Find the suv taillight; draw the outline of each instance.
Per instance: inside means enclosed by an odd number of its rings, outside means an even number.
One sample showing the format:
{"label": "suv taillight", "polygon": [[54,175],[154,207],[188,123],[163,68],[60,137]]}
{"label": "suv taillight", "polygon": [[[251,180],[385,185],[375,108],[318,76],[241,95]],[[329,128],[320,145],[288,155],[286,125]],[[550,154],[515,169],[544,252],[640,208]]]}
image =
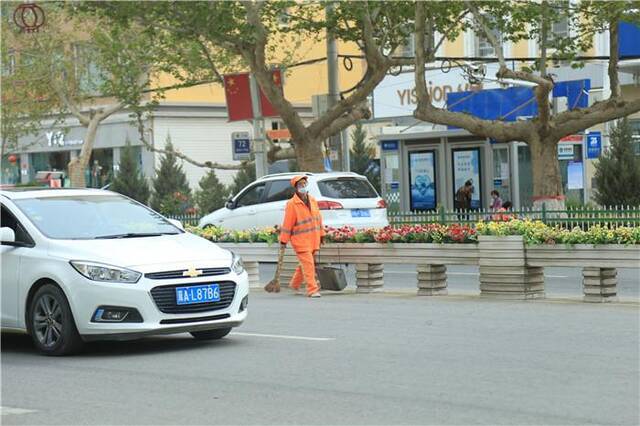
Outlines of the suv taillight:
{"label": "suv taillight", "polygon": [[385,200],[379,200],[377,204],[377,208],[381,208],[382,209],[387,208],[387,204]]}
{"label": "suv taillight", "polygon": [[318,201],[318,206],[320,210],[332,210],[343,209],[343,207],[341,203],[330,201]]}

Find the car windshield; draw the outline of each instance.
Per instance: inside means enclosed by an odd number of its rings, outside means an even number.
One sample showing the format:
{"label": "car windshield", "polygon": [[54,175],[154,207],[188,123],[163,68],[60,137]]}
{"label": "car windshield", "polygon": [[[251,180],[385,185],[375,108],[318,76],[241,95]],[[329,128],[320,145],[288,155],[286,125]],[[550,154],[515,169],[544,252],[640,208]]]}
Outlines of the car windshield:
{"label": "car windshield", "polygon": [[375,190],[367,180],[348,177],[346,178],[342,178],[323,180],[318,182],[318,186],[321,194],[325,197],[339,199],[362,198],[377,198],[378,196]]}
{"label": "car windshield", "polygon": [[157,213],[127,198],[117,195],[86,195],[80,196],[46,197],[15,200],[15,203],[21,210],[42,233],[51,239],[95,239],[128,238],[169,234],[177,234],[183,232]]}

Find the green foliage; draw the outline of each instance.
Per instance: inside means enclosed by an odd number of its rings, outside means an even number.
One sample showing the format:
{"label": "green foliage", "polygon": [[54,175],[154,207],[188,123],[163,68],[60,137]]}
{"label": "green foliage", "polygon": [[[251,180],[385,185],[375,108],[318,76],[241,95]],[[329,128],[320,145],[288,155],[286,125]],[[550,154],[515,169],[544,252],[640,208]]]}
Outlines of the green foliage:
{"label": "green foliage", "polygon": [[227,200],[229,193],[228,188],[220,182],[216,175],[214,170],[210,170],[199,182],[200,189],[195,193],[195,200],[198,208],[201,214],[207,214],[223,207]]}
{"label": "green foliage", "polygon": [[256,180],[255,163],[253,162],[243,162],[242,167],[237,173],[235,177],[233,178],[233,182],[229,189],[230,195],[233,196],[237,195],[238,193],[248,185]]}
{"label": "green foliage", "polygon": [[612,229],[598,225],[590,227],[587,231],[576,227],[570,230],[546,225],[540,221],[522,220],[515,220],[500,222],[481,222],[476,225],[476,230],[479,235],[503,236],[518,235],[522,236],[525,243],[529,245],[548,244],[566,244],[570,245],[579,244],[640,244],[640,227],[620,227]]}
{"label": "green foliage", "polygon": [[165,149],[170,152],[164,154],[161,160],[160,167],[156,172],[156,176],[153,182],[153,195],[151,205],[153,209],[167,215],[178,215],[187,212],[191,207],[190,199],[191,193],[186,176],[182,168],[173,152],[173,146],[168,136]]}
{"label": "green foliage", "polygon": [[367,142],[367,133],[363,128],[362,123],[358,122],[351,135],[353,143],[352,143],[350,160],[351,166],[351,171],[366,176],[371,183],[380,194],[380,174],[368,169],[371,162],[375,157],[376,153],[375,147]]}
{"label": "green foliage", "polygon": [[140,169],[136,151],[127,139],[125,148],[121,150],[119,169],[109,189],[127,196],[143,204],[147,204],[150,194],[150,189],[147,181]]}
{"label": "green foliage", "polygon": [[623,205],[640,206],[640,157],[634,154],[631,126],[626,118],[618,122],[611,132],[611,148],[596,164],[596,172],[595,176],[596,188],[595,198],[598,203],[606,206]]}

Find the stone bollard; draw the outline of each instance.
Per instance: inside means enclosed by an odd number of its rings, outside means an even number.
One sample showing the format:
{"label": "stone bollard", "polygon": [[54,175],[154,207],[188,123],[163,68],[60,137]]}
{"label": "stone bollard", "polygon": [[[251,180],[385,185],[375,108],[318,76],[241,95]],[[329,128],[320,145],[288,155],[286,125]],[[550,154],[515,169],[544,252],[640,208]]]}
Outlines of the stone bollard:
{"label": "stone bollard", "polygon": [[617,301],[617,269],[611,268],[585,267],[582,272],[583,276],[583,280],[584,302],[592,302],[597,303]]}
{"label": "stone bollard", "polygon": [[249,286],[251,288],[257,287],[261,287],[259,271],[259,263],[256,261],[248,261],[244,263],[244,267],[247,272],[248,276]]}
{"label": "stone bollard", "polygon": [[381,291],[384,283],[384,273],[382,264],[356,264],[356,293],[369,293],[379,291]]}
{"label": "stone bollard", "polygon": [[446,265],[418,265],[417,268],[418,280],[417,284],[418,288],[417,295],[422,296],[435,296],[448,295],[447,284]]}
{"label": "stone bollard", "polygon": [[509,299],[528,299],[544,297],[544,267],[527,267],[526,263],[524,241],[521,236],[486,236],[480,235],[479,240],[480,258],[479,262],[480,268],[480,284],[481,296]]}

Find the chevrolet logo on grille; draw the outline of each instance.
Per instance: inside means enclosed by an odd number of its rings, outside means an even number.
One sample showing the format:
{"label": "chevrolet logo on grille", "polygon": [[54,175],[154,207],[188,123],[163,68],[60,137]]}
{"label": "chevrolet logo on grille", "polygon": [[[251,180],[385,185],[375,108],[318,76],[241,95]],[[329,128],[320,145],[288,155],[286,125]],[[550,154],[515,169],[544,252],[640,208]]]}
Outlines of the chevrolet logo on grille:
{"label": "chevrolet logo on grille", "polygon": [[189,277],[193,278],[199,276],[203,274],[203,271],[201,270],[196,269],[193,267],[185,271],[184,271],[182,275],[185,277]]}

